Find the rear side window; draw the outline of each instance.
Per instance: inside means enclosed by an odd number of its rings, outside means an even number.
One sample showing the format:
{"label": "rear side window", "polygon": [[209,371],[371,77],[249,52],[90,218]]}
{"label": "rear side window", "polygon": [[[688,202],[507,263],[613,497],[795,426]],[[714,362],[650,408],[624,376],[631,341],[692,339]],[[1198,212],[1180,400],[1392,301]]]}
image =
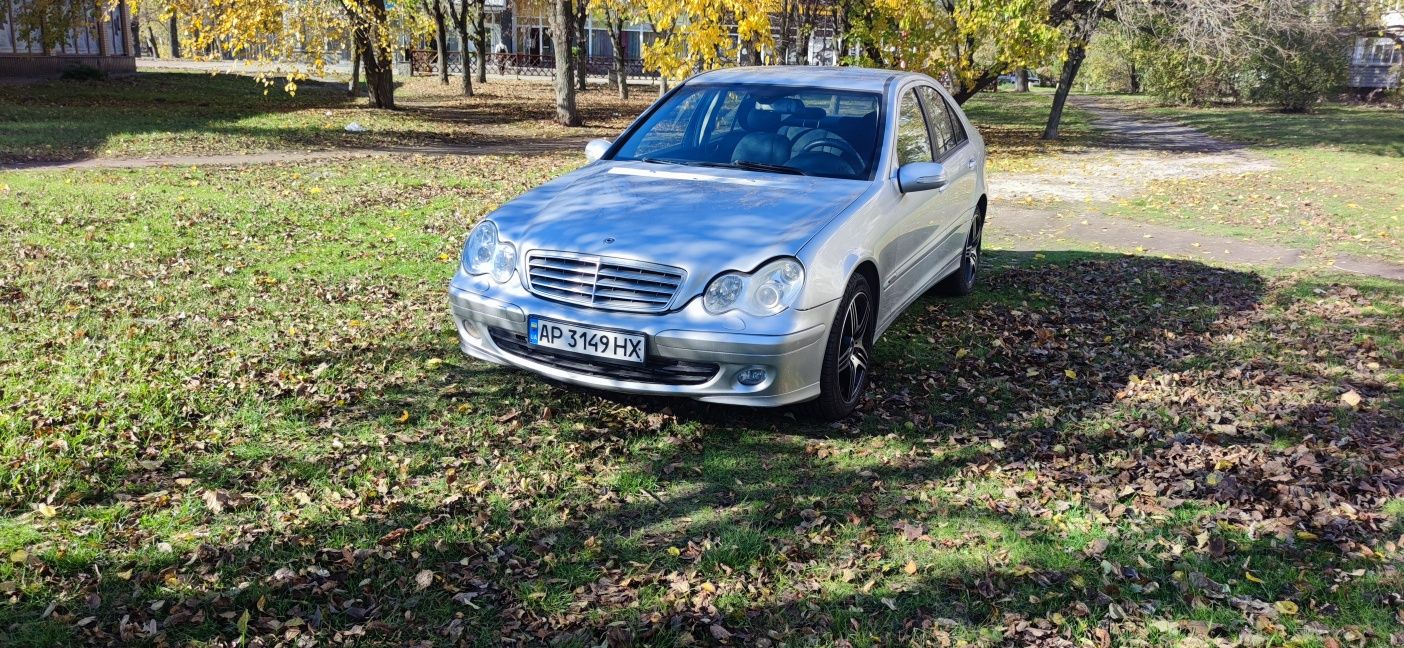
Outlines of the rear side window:
{"label": "rear side window", "polygon": [[955,116],[952,108],[936,89],[929,86],[921,86],[919,90],[923,99],[936,153],[938,158],[962,144],[966,138],[963,127]]}
{"label": "rear side window", "polygon": [[899,165],[904,165],[913,162],[930,162],[934,160],[932,145],[924,115],[914,92],[908,91],[901,96],[898,112],[896,151]]}

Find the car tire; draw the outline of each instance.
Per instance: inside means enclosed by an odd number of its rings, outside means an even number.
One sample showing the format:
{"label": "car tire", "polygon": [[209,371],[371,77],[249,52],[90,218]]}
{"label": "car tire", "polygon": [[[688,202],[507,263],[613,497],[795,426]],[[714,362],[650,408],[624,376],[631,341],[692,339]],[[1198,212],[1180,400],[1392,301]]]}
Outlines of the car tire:
{"label": "car tire", "polygon": [[972,293],[976,285],[982,253],[982,241],[985,218],[984,208],[980,207],[976,212],[961,253],[961,263],[959,268],[936,285],[936,291],[938,295],[949,297],[963,297]]}
{"label": "car tire", "polygon": [[877,299],[867,277],[860,273],[851,277],[828,335],[820,381],[820,396],[805,404],[806,412],[815,418],[827,421],[839,420],[850,415],[861,401],[868,386],[871,372],[873,335],[877,314]]}

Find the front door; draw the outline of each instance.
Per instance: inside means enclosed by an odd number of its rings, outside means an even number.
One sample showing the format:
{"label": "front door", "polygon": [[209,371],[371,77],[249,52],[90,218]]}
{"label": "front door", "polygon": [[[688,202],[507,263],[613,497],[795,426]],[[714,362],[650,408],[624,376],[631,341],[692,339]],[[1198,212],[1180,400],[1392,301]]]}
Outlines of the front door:
{"label": "front door", "polygon": [[[938,236],[943,232],[949,219],[943,194],[945,189],[901,194],[889,218],[891,223],[878,253],[881,275],[889,279],[883,287],[879,318],[880,328],[884,327],[924,289]],[[915,89],[906,89],[899,97],[896,115],[896,137],[893,155],[898,167],[909,163],[935,161],[936,152],[921,104]]]}

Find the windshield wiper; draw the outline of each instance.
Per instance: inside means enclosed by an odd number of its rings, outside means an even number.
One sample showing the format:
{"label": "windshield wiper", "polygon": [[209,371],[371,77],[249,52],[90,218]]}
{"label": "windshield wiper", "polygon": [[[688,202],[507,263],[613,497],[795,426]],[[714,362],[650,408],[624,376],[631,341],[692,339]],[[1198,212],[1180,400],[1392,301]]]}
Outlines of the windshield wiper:
{"label": "windshield wiper", "polygon": [[733,168],[799,175],[809,175],[806,171],[792,166],[766,163],[744,160],[738,160],[730,163],[712,162],[700,162],[692,163],[698,166],[725,168]]}
{"label": "windshield wiper", "polygon": [[664,164],[673,165],[690,165],[694,163],[682,160],[664,158],[644,157],[637,160],[647,163]]}
{"label": "windshield wiper", "polygon": [[796,167],[785,165],[773,164],[743,160],[733,161],[732,165],[736,167],[751,170],[757,170],[798,175],[809,175],[806,171]]}

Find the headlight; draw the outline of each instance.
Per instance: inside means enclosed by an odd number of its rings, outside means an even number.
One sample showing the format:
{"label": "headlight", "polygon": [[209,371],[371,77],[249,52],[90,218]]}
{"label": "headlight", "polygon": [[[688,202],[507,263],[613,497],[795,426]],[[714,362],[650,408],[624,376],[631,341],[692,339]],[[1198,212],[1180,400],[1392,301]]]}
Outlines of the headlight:
{"label": "headlight", "polygon": [[491,274],[498,283],[506,282],[512,277],[517,259],[515,246],[508,242],[498,240],[498,227],[492,221],[484,221],[473,229],[464,248],[461,261],[464,271],[471,275]]}
{"label": "headlight", "polygon": [[479,275],[487,273],[491,268],[490,264],[495,254],[498,240],[498,227],[491,221],[483,221],[474,228],[470,234],[462,255],[462,267],[468,274]]}
{"label": "headlight", "polygon": [[499,283],[504,283],[512,277],[516,263],[516,251],[514,245],[508,242],[499,242],[496,247],[492,261],[491,275]]}
{"label": "headlight", "polygon": [[755,316],[767,316],[777,314],[794,304],[802,288],[804,280],[804,269],[797,259],[781,258],[768,263],[752,274],[729,272],[718,276],[708,286],[703,296],[703,306],[709,313],[719,314],[738,309]]}

